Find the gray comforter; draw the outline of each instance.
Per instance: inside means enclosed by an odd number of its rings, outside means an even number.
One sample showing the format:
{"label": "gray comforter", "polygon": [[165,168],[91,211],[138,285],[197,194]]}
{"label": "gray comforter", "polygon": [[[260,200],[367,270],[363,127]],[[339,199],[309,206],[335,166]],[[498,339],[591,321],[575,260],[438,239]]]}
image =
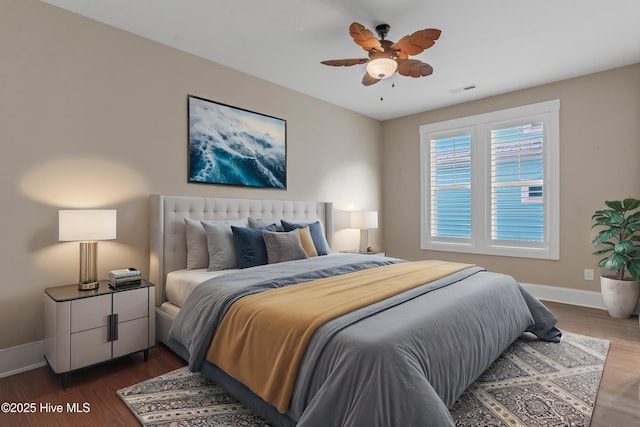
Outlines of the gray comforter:
{"label": "gray comforter", "polygon": [[[544,339],[559,340],[555,316],[527,292],[511,277],[474,267],[337,318],[317,329],[302,360],[287,418],[304,426],[454,426],[448,409],[469,385],[523,332],[529,331]],[[264,290],[401,261],[396,259],[353,254],[342,254],[256,267],[214,278],[195,289],[177,316],[170,333],[170,341],[188,353],[190,369],[199,370],[216,327],[231,304],[243,296]]]}

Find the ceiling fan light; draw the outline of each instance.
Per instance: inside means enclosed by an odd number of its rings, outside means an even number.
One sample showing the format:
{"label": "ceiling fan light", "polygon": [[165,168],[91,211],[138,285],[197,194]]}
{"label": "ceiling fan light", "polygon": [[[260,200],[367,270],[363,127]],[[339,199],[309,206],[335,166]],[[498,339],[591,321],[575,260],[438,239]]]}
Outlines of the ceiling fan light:
{"label": "ceiling fan light", "polygon": [[398,65],[396,61],[390,58],[378,58],[372,60],[368,62],[366,68],[367,72],[372,78],[379,79],[384,79],[389,77],[394,74],[396,70]]}

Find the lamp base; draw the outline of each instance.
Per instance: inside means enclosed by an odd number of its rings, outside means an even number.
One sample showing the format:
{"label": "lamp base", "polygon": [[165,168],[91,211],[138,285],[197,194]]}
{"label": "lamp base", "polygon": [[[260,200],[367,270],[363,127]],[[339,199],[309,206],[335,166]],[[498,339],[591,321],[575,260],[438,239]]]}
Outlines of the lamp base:
{"label": "lamp base", "polygon": [[80,268],[79,273],[78,290],[90,290],[97,289],[99,285],[97,278],[97,241],[88,241],[86,242],[80,242],[79,262]]}
{"label": "lamp base", "polygon": [[366,229],[361,229],[360,232],[360,242],[359,251],[362,252],[368,252],[368,247],[369,249],[368,242],[368,230]]}
{"label": "lamp base", "polygon": [[97,281],[93,282],[81,283],[78,284],[78,289],[82,291],[98,289],[99,285],[99,282]]}

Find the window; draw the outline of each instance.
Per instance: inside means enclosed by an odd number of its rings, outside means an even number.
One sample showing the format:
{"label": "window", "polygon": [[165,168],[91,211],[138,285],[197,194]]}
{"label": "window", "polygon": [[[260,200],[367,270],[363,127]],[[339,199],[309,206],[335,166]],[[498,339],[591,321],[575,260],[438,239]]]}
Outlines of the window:
{"label": "window", "polygon": [[559,253],[558,225],[559,217],[559,158],[558,136],[559,100],[547,102],[421,126],[421,163],[422,181],[421,248],[425,249],[549,259],[558,259]]}
{"label": "window", "polygon": [[470,239],[471,235],[471,175],[470,138],[469,134],[454,135],[446,137],[442,137],[434,140],[431,151],[431,163],[433,167],[431,173],[431,198],[433,202],[431,208],[431,222],[434,235],[441,237],[460,238]]}

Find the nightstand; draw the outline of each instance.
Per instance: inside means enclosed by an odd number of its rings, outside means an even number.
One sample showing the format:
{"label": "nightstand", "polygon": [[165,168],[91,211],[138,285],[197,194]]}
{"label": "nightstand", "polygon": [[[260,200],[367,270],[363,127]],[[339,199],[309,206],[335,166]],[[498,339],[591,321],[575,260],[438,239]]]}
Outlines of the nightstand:
{"label": "nightstand", "polygon": [[86,291],[78,290],[77,284],[46,288],[45,293],[45,359],[54,372],[62,375],[62,387],[66,388],[68,373],[77,369],[108,361],[123,356],[140,351],[144,351],[144,360],[147,361],[149,348],[155,346],[155,286],[151,283],[143,279],[140,285],[116,289],[110,288],[107,281],[100,281],[98,289]]}

